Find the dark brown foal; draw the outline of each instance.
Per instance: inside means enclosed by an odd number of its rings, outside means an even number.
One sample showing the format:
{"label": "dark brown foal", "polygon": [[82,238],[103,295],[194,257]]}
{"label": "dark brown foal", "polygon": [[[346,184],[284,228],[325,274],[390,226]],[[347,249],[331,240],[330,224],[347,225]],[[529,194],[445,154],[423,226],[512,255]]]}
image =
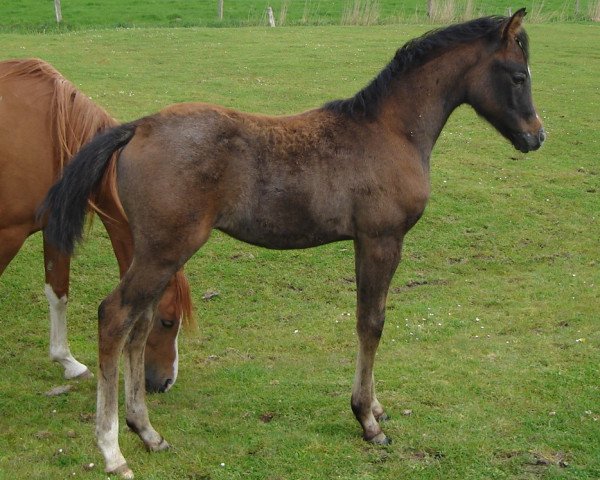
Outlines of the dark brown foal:
{"label": "dark brown foal", "polygon": [[133,263],[116,289],[104,300],[99,311],[100,371],[98,382],[97,437],[109,472],[119,472],[125,479],[133,476],[118,445],[118,358],[125,351],[126,416],[128,425],[139,434],[149,450],[161,450],[169,446],[150,424],[144,399],[142,359],[145,339],[162,291],[171,276],[206,242],[213,227],[243,241],[274,249],[305,248],[345,239],[353,239],[356,258],[358,354],[351,405],[366,440],[383,445],[389,442],[378,421],[386,416],[375,394],[373,371],[374,358],[383,329],[388,288],[400,259],[403,237],[420,218],[429,197],[429,158],[434,144],[451,112],[462,103],[468,103],[522,151],[537,150],[546,136],[532,103],[526,37],[521,27],[523,9],[510,18],[498,17],[484,18],[436,31],[406,44],[373,82],[354,96],[296,116],[272,117],[246,114],[208,104],[187,104],[172,106],[155,115],[109,130],[84,148],[48,197],[45,205],[51,209],[49,228],[53,242],[69,252],[81,231],[81,206],[95,185],[85,171],[102,170],[113,150],[123,147],[117,171],[119,194],[131,224],[135,247]]}

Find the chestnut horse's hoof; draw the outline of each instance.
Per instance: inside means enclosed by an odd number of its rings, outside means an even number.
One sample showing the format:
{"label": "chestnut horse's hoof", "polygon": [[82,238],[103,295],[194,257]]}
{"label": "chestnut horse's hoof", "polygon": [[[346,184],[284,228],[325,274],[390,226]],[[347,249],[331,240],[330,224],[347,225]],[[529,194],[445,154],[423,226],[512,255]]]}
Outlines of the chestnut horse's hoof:
{"label": "chestnut horse's hoof", "polygon": [[130,469],[126,463],[110,471],[107,471],[108,474],[114,475],[118,475],[118,477],[127,480],[134,479],[134,475],[132,470]]}

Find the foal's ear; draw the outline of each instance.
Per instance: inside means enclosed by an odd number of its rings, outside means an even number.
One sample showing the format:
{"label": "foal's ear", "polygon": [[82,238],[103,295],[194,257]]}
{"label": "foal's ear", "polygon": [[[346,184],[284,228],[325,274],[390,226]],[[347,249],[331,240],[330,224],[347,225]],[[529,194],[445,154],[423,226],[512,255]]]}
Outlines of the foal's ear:
{"label": "foal's ear", "polygon": [[503,30],[502,37],[502,42],[507,42],[517,37],[520,32],[522,28],[522,23],[523,19],[526,14],[526,8],[521,8],[508,20]]}

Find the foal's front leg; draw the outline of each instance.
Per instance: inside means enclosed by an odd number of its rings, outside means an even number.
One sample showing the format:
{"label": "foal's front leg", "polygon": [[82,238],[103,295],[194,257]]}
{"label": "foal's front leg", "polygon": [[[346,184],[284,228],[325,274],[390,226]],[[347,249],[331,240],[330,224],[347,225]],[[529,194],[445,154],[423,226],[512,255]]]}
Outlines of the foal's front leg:
{"label": "foal's front leg", "polygon": [[380,444],[387,444],[391,442],[383,432],[377,420],[388,418],[375,395],[373,368],[375,355],[383,329],[385,316],[385,307],[388,289],[400,258],[402,239],[387,237],[385,238],[359,238],[355,242],[357,293],[357,329],[359,340],[359,349],[351,402],[352,409],[363,430],[363,438],[368,441]]}

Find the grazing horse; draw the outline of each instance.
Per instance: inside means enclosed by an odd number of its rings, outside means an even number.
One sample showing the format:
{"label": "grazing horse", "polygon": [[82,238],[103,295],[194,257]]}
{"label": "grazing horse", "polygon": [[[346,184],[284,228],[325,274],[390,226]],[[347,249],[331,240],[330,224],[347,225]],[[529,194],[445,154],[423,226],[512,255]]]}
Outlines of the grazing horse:
{"label": "grazing horse", "polygon": [[[117,125],[116,121],[64,78],[50,65],[38,59],[0,61],[0,275],[30,235],[44,228],[44,223],[36,220],[36,209],[52,185],[61,175],[64,167],[79,148],[101,130]],[[182,273],[177,273],[171,281],[160,305],[160,312],[155,321],[146,352],[147,388],[152,391],[164,391],[175,382],[177,372],[177,335],[182,319],[188,322],[191,312],[191,303],[188,284]],[[70,352],[67,339],[66,311],[69,283],[70,256],[63,254],[50,244],[44,230],[45,291],[50,307],[50,358],[63,366],[65,378],[79,378],[91,375],[87,367],[75,359]],[[107,229],[122,276],[129,267],[133,252],[133,242],[127,221],[119,202],[114,184],[114,168],[111,168],[94,198],[94,205]]]}
{"label": "grazing horse", "polygon": [[349,238],[354,241],[357,290],[357,330],[360,343],[350,405],[367,441],[383,445],[389,442],[378,422],[387,416],[374,391],[373,363],[383,328],[387,292],[400,258],[404,236],[422,215],[429,196],[429,159],[435,142],[452,111],[461,104],[469,104],[522,152],[539,149],[546,136],[532,102],[527,37],[522,27],[524,8],[511,17],[486,17],[435,31],[405,44],[378,76],[352,98],[330,102],[322,107],[292,116],[276,117],[248,114],[208,104],[193,103],[170,106],[158,113],[115,128],[99,136],[81,150],[47,198],[41,210],[49,210],[48,237],[57,247],[70,253],[81,234],[87,195],[95,189],[94,175],[99,176],[113,151],[123,148],[117,167],[117,188],[134,236],[134,261],[115,290],[99,306],[99,365],[96,434],[108,471],[133,478],[118,443],[118,359],[123,351],[127,423],[151,451],[163,450],[169,445],[150,423],[144,396],[142,362],[145,341],[160,295],[171,277],[207,240],[214,227],[244,242],[275,249],[307,248]]}

